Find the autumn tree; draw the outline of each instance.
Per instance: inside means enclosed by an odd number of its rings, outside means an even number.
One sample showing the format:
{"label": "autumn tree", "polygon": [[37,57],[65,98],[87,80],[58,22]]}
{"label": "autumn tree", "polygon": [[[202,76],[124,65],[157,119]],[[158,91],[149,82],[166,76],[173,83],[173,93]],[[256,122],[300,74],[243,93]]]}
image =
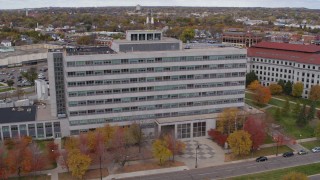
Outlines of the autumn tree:
{"label": "autumn tree", "polygon": [[194,29],[190,28],[186,28],[186,30],[185,28],[180,36],[180,38],[185,44],[188,40],[189,41],[194,38],[195,34],[195,33]]}
{"label": "autumn tree", "polygon": [[252,142],[252,150],[255,150],[259,148],[261,144],[263,144],[265,140],[266,136],[266,126],[264,122],[260,119],[255,118],[251,116],[250,115],[244,124],[244,131],[246,131],[250,134],[250,138]]}
{"label": "autumn tree", "polygon": [[270,101],[271,97],[271,93],[269,88],[261,86],[259,87],[255,90],[254,98],[258,104],[266,104]]}
{"label": "autumn tree", "polygon": [[10,88],[11,89],[14,83],[14,81],[10,79],[8,80],[7,80],[6,84],[7,82],[7,84]]}
{"label": "autumn tree", "polygon": [[320,99],[320,85],[316,84],[318,85],[313,85],[311,88],[309,95],[309,99],[313,101],[319,101]]}
{"label": "autumn tree", "polygon": [[252,83],[254,81],[258,80],[258,76],[256,75],[254,71],[250,71],[252,72],[246,74],[246,87]]}
{"label": "autumn tree", "polygon": [[84,176],[89,167],[92,160],[91,159],[89,156],[81,153],[80,150],[76,149],[74,149],[68,153],[68,161],[67,159],[68,166],[71,172],[72,172],[72,176],[76,177],[80,179]]}
{"label": "autumn tree", "polygon": [[306,176],[305,174],[298,172],[291,172],[286,175],[282,177],[282,180],[308,180],[307,174]]}
{"label": "autumn tree", "polygon": [[272,83],[274,84],[270,84],[269,87],[270,91],[272,95],[276,95],[281,94],[283,90],[281,85],[276,84]]}
{"label": "autumn tree", "polygon": [[258,89],[260,86],[261,88],[261,85],[259,81],[257,80],[255,80],[249,84],[248,89],[254,91]]}
{"label": "autumn tree", "polygon": [[68,153],[67,149],[64,149],[60,151],[60,158],[58,162],[62,168],[63,169],[67,169],[68,172],[70,172],[70,170],[68,164]]}
{"label": "autumn tree", "polygon": [[31,168],[30,170],[35,172],[38,171],[43,170],[45,163],[45,159],[44,154],[40,148],[36,143],[31,143],[28,149],[28,155],[26,156],[32,156],[30,157],[31,161],[28,159],[26,163],[30,163],[31,164]]}
{"label": "autumn tree", "polygon": [[249,153],[252,146],[251,135],[247,132],[243,130],[238,130],[240,131],[236,131],[229,135],[227,141],[234,154],[243,155],[245,155]]}
{"label": "autumn tree", "polygon": [[292,96],[297,97],[301,97],[301,96],[303,92],[303,86],[304,86],[302,82],[297,82],[293,84],[292,89]]}
{"label": "autumn tree", "polygon": [[128,146],[127,140],[125,135],[127,128],[124,128],[118,127],[115,132],[111,141],[112,141],[112,145],[111,146],[113,154],[113,158],[116,163],[118,163],[122,168],[126,164],[129,159],[129,155]]}
{"label": "autumn tree", "polygon": [[52,162],[56,163],[58,159],[58,158],[60,155],[59,147],[58,144],[54,143],[54,141],[50,141],[46,146],[47,146],[47,152],[48,156],[51,161]]}
{"label": "autumn tree", "polygon": [[287,81],[284,87],[283,92],[287,95],[291,95],[292,93],[292,83],[289,81]]}
{"label": "autumn tree", "polygon": [[18,138],[13,140],[14,144],[13,148],[8,151],[7,160],[6,158],[6,163],[10,169],[12,173],[18,173],[16,174],[20,177],[22,172],[29,172],[30,168],[30,163],[28,162],[30,159],[30,157],[27,151],[27,148],[30,143],[29,138],[21,137],[23,138]]}
{"label": "autumn tree", "polygon": [[243,123],[242,122],[243,120],[238,109],[236,108],[226,108],[228,109],[224,109],[221,113],[218,114],[217,120],[218,118],[217,125],[217,130],[221,132],[223,134],[228,134],[228,135],[237,129],[237,125],[238,126]]}
{"label": "autumn tree", "polygon": [[145,137],[142,131],[142,129],[141,124],[136,123],[132,123],[134,124],[131,124],[129,128],[127,129],[126,133],[126,137],[129,144],[134,145],[138,145],[139,149],[139,154],[141,151],[141,147]]}
{"label": "autumn tree", "polygon": [[171,151],[172,155],[172,159],[174,162],[174,159],[175,155],[183,153],[185,149],[186,145],[181,141],[175,138],[173,134],[171,133],[167,133],[169,134],[166,134],[163,138],[167,145],[167,148]]}
{"label": "autumn tree", "polygon": [[152,148],[153,156],[157,159],[159,160],[159,164],[161,165],[166,161],[172,156],[172,152],[168,149],[168,145],[166,141],[162,139],[158,139],[153,143]]}
{"label": "autumn tree", "polygon": [[7,179],[10,173],[10,170],[7,164],[6,163],[7,150],[6,150],[5,146],[1,145],[0,146],[0,179]]}

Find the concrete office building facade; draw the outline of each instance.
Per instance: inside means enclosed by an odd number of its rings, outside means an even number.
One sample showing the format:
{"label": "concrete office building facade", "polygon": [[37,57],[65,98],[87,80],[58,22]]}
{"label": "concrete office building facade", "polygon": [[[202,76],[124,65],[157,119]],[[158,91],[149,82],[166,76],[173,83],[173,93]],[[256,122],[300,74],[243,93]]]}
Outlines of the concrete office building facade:
{"label": "concrete office building facade", "polygon": [[[246,55],[244,50],[232,48],[190,49],[185,50],[168,47],[165,51],[161,51],[125,52],[116,52],[111,49],[105,48],[87,48],[54,50],[48,53],[48,62],[51,100],[51,111],[53,116],[67,116],[69,121],[70,134],[75,135],[107,124],[121,126],[129,125],[134,122],[141,123],[151,135],[165,131],[175,131],[177,138],[189,138],[207,135],[207,130],[215,127],[217,114],[225,108],[236,107],[242,108],[244,104],[244,98],[246,63]],[[167,41],[174,42],[160,37],[159,42]],[[175,40],[179,45],[181,41]]]}
{"label": "concrete office building facade", "polygon": [[277,83],[281,79],[285,81],[285,82],[290,81],[294,83],[297,82],[302,82],[304,85],[304,89],[302,97],[307,98],[310,91],[311,85],[319,84],[320,78],[320,47],[315,45],[304,45],[281,43],[266,42],[262,42],[248,49],[248,54],[247,52],[248,59],[247,68],[247,72],[254,71],[258,77],[260,82],[265,86],[268,86],[272,83]]}

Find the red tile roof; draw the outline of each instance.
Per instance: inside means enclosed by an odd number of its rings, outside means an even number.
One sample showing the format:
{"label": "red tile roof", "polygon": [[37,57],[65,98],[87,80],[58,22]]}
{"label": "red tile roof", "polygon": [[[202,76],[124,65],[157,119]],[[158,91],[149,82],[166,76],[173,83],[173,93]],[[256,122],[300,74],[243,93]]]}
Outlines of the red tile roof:
{"label": "red tile roof", "polygon": [[309,64],[320,65],[320,54],[313,53],[309,53],[293,51],[278,50],[265,48],[258,48],[252,47],[247,49],[247,56],[250,57],[258,57],[271,59],[275,59],[291,61],[301,63]]}
{"label": "red tile roof", "polygon": [[261,42],[257,44],[252,47],[268,49],[280,50],[289,51],[294,51],[310,53],[320,52],[320,46],[314,45],[309,45],[293,44],[285,43],[267,42]]}

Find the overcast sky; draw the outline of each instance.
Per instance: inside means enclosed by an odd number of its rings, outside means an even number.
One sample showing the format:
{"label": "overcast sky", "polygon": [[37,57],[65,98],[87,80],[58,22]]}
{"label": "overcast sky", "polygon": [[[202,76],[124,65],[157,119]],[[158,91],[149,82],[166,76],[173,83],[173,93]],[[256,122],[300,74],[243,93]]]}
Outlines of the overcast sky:
{"label": "overcast sky", "polygon": [[134,6],[138,4],[142,6],[196,6],[227,7],[304,7],[314,9],[320,9],[320,0],[0,0],[0,9],[18,9],[25,8],[48,7],[84,7],[107,6]]}

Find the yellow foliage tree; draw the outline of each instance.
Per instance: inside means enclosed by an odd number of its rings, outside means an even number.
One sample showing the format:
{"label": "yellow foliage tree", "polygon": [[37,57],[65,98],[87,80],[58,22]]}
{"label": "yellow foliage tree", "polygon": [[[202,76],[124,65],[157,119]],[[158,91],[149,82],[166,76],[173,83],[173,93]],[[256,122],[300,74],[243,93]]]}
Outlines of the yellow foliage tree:
{"label": "yellow foliage tree", "polygon": [[224,109],[219,115],[218,113],[217,130],[224,134],[229,134],[233,132],[236,128],[235,125],[243,122],[243,117],[242,119],[240,115],[239,117],[239,110],[236,108],[226,108],[228,109]]}
{"label": "yellow foliage tree", "polygon": [[236,131],[229,135],[229,136],[227,140],[228,143],[231,148],[233,153],[239,155],[244,155],[249,153],[251,149],[252,145],[252,142],[250,138],[250,134],[247,132],[243,130],[238,130],[240,131]]}
{"label": "yellow foliage tree", "polygon": [[281,85],[276,84],[272,83],[274,84],[270,84],[269,87],[271,94],[274,95],[281,94],[283,90]]}
{"label": "yellow foliage tree", "polygon": [[293,84],[292,89],[292,95],[295,97],[301,97],[301,96],[303,92],[304,87],[302,86],[304,86],[302,82],[297,82]]}
{"label": "yellow foliage tree", "polygon": [[316,101],[320,100],[320,85],[313,85],[311,88],[309,96],[310,101],[311,100]]}
{"label": "yellow foliage tree", "polygon": [[107,125],[102,128],[98,128],[97,130],[101,132],[102,132],[105,144],[108,146],[110,145],[111,140],[113,137],[117,127],[108,125]]}
{"label": "yellow foliage tree", "polygon": [[90,151],[94,151],[97,145],[96,137],[97,131],[89,131],[86,135],[88,140],[88,144],[87,144]]}
{"label": "yellow foliage tree", "polygon": [[79,140],[77,138],[73,137],[69,137],[69,139],[68,137],[64,143],[65,149],[69,151],[74,150],[72,149],[77,149],[79,146]]}
{"label": "yellow foliage tree", "polygon": [[288,174],[284,176],[283,176],[282,180],[308,180],[308,178],[305,174],[297,172],[292,172]]}
{"label": "yellow foliage tree", "polygon": [[89,167],[92,160],[91,159],[88,155],[81,154],[80,151],[81,150],[75,149],[68,153],[68,161],[67,159],[68,166],[71,172],[72,172],[72,176],[76,177],[80,179],[84,176]]}
{"label": "yellow foliage tree", "polygon": [[161,165],[166,161],[172,156],[172,152],[168,149],[168,145],[166,141],[162,139],[158,139],[153,143],[152,148],[153,156],[159,160],[159,164]]}
{"label": "yellow foliage tree", "polygon": [[261,86],[261,85],[258,80],[254,80],[256,81],[251,82],[249,86],[248,85],[248,89],[254,91],[259,87]]}

